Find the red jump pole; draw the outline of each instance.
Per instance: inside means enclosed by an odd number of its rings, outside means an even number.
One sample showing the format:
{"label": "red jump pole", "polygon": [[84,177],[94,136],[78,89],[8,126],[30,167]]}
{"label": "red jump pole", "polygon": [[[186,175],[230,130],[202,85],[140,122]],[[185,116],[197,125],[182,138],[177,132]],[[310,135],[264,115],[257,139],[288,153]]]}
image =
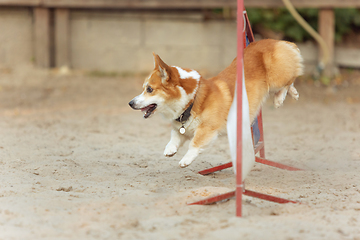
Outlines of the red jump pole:
{"label": "red jump pole", "polygon": [[242,103],[243,71],[243,49],[244,47],[243,42],[244,20],[243,15],[244,7],[243,0],[237,0],[237,145],[236,174],[236,217],[242,217],[242,196],[243,192],[242,171],[242,126]]}

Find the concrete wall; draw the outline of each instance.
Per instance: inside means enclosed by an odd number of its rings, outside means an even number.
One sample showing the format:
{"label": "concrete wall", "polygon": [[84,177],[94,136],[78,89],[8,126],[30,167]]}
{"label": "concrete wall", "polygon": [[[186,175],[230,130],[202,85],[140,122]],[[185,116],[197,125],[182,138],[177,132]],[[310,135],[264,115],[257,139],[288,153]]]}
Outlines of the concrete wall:
{"label": "concrete wall", "polygon": [[167,64],[215,72],[219,71],[231,63],[236,54],[236,23],[232,21],[227,22],[221,21],[203,21],[201,14],[193,13],[174,13],[168,14],[148,13],[90,12],[72,11],[71,16],[71,63],[74,68],[95,69],[110,71],[148,71],[153,68],[153,59],[152,52],[157,53]]}
{"label": "concrete wall", "polygon": [[[205,21],[202,14],[198,12],[137,12],[86,10],[70,10],[70,63],[72,68],[78,69],[136,73],[150,71],[153,67],[153,59],[152,52],[159,54],[164,61],[170,65],[175,65],[195,69],[209,76],[219,72],[229,65],[236,55],[236,21],[229,21],[217,20]],[[34,58],[34,23],[32,9],[28,8],[0,8],[0,66],[11,67],[27,63],[32,63]],[[360,67],[360,49],[335,49],[335,60],[338,65],[348,67]],[[312,43],[299,45],[307,66],[306,71],[310,73],[317,63],[317,47]]]}
{"label": "concrete wall", "polygon": [[25,8],[0,8],[0,65],[6,66],[10,66],[22,64],[31,62],[33,57],[33,49],[32,18],[32,10]]}

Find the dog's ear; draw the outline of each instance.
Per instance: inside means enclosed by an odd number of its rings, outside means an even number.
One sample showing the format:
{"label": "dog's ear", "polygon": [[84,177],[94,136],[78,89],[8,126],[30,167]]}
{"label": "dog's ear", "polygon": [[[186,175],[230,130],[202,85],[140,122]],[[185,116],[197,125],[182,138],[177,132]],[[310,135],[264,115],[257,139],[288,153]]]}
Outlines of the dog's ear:
{"label": "dog's ear", "polygon": [[169,80],[171,72],[171,68],[165,63],[163,61],[157,54],[153,53],[154,59],[154,69],[159,71],[161,79],[162,79],[163,84],[167,83],[168,79]]}

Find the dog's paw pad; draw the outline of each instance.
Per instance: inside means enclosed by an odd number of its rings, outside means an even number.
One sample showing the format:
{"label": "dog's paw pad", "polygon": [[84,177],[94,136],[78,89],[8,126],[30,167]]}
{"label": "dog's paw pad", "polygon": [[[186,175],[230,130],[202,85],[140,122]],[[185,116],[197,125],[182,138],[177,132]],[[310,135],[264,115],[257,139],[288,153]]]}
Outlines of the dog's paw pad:
{"label": "dog's paw pad", "polygon": [[169,153],[165,154],[165,153],[163,154],[167,157],[172,157],[178,152],[173,152],[175,153]]}

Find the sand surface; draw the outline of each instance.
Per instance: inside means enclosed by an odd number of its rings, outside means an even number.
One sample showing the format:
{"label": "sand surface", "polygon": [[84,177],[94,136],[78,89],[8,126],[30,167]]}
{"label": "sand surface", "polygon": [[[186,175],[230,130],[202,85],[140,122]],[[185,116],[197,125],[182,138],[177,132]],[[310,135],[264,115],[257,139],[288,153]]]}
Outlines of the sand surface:
{"label": "sand surface", "polygon": [[145,121],[140,112],[131,110],[127,103],[140,92],[143,77],[96,77],[80,73],[62,75],[52,72],[34,70],[26,67],[18,71],[6,69],[0,70],[0,239],[201,239],[360,239],[360,85],[351,83],[335,90],[302,83],[297,85],[301,98],[297,102],[288,98],[282,108],[275,110],[270,100],[264,105],[264,124],[266,155],[269,159],[304,169],[305,171],[292,172],[257,164],[246,180],[246,188],[302,202],[302,204],[278,204],[244,196],[243,205],[244,218],[235,218],[235,199],[209,206],[188,206],[186,203],[235,189],[235,179],[231,168],[206,176],[199,175],[197,171],[230,161],[226,135],[220,136],[210,149],[204,151],[189,167],[182,169],[177,164],[187,149],[187,143],[173,158],[164,158],[163,151],[170,137],[170,125],[157,114]]}

